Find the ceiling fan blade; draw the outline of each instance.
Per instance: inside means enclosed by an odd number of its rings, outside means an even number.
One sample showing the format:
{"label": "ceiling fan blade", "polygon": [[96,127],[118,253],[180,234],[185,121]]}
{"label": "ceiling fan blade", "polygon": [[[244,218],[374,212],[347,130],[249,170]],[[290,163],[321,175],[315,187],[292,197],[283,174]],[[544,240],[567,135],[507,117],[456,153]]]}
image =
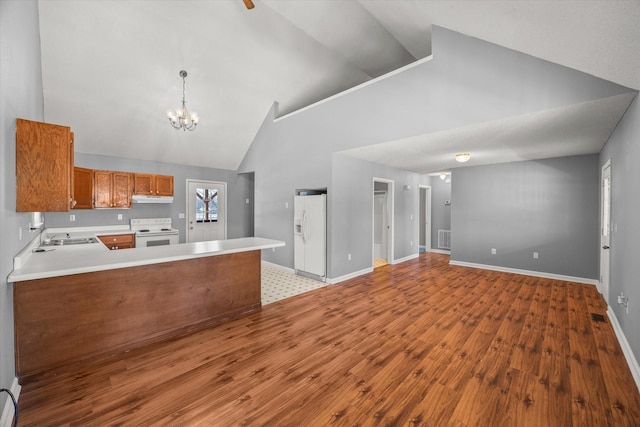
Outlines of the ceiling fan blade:
{"label": "ceiling fan blade", "polygon": [[252,0],[243,0],[244,3],[247,9],[252,9],[254,8],[254,4],[253,4]]}

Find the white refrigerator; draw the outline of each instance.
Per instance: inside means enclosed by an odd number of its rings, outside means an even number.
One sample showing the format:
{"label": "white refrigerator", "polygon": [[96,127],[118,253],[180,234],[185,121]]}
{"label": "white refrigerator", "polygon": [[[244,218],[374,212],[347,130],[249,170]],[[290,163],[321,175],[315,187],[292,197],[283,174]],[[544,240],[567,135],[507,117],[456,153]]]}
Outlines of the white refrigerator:
{"label": "white refrigerator", "polygon": [[294,268],[297,274],[316,276],[322,280],[326,277],[326,194],[317,195],[295,196],[294,203]]}

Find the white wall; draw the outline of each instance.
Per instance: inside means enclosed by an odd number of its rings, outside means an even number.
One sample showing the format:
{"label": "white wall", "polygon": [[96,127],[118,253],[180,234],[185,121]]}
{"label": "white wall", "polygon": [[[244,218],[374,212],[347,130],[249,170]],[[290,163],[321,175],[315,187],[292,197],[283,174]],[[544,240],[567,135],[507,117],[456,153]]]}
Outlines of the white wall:
{"label": "white wall", "polygon": [[[29,214],[15,212],[16,191],[15,186],[15,119],[19,117],[34,120],[43,120],[43,96],[40,57],[40,41],[38,17],[38,3],[34,0],[2,0],[0,4],[0,144],[2,150],[0,165],[0,233],[2,240],[0,247],[0,388],[10,388],[15,375],[14,350],[12,286],[6,283],[6,278],[12,269],[12,259],[28,242],[33,235],[28,233]],[[0,411],[2,411],[7,396],[3,393],[0,397]],[[21,240],[19,234],[19,229],[23,231]]]}

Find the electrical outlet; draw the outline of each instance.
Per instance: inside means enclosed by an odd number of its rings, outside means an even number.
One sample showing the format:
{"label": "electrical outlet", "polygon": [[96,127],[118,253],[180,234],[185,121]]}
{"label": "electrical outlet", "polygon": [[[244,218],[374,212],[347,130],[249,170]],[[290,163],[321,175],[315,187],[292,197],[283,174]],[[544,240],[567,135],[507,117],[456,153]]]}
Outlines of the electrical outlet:
{"label": "electrical outlet", "polygon": [[289,205],[289,203],[287,202],[285,202],[285,209],[288,209]]}
{"label": "electrical outlet", "polygon": [[410,247],[414,246],[413,245],[413,241],[410,241]]}
{"label": "electrical outlet", "polygon": [[627,296],[626,297],[622,291],[618,297],[617,296],[618,303],[620,306],[626,308],[626,312],[628,315],[629,311],[629,299]]}
{"label": "electrical outlet", "polygon": [[351,255],[349,252],[348,256],[348,260],[351,261]]}
{"label": "electrical outlet", "polygon": [[495,255],[497,252],[496,248],[491,248],[491,254]]}
{"label": "electrical outlet", "polygon": [[76,216],[73,214],[72,213],[69,217],[69,219],[72,223],[73,222],[76,220]]}
{"label": "electrical outlet", "polygon": [[121,221],[122,219],[123,221],[123,214],[118,214],[117,217],[117,219]]}
{"label": "electrical outlet", "polygon": [[183,213],[179,213],[179,219],[183,219],[185,218],[185,214]]}
{"label": "electrical outlet", "polygon": [[538,259],[539,257],[539,253],[537,252],[533,252],[533,257],[534,259]]}
{"label": "electrical outlet", "polygon": [[245,202],[246,204],[250,204],[250,199],[248,198],[246,198]]}

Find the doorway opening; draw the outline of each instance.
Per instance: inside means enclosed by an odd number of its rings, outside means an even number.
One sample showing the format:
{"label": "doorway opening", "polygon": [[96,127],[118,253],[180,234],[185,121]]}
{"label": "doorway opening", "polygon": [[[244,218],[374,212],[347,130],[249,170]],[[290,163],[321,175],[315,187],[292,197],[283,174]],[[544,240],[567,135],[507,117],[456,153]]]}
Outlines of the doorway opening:
{"label": "doorway opening", "polygon": [[187,243],[204,241],[219,240],[225,240],[227,232],[226,211],[227,202],[226,193],[226,182],[191,180],[186,181],[187,188],[186,193],[187,228],[186,239]]}
{"label": "doorway opening", "polygon": [[374,178],[373,183],[373,237],[372,260],[374,268],[393,263],[393,249],[394,233],[393,221],[394,213],[393,207],[394,193],[394,181],[378,178]]}
{"label": "doorway opening", "polygon": [[418,239],[419,245],[419,252],[421,253],[430,251],[432,247],[431,244],[431,221],[432,212],[431,205],[431,186],[421,185],[419,187],[419,221],[420,219],[419,228],[419,235]]}

